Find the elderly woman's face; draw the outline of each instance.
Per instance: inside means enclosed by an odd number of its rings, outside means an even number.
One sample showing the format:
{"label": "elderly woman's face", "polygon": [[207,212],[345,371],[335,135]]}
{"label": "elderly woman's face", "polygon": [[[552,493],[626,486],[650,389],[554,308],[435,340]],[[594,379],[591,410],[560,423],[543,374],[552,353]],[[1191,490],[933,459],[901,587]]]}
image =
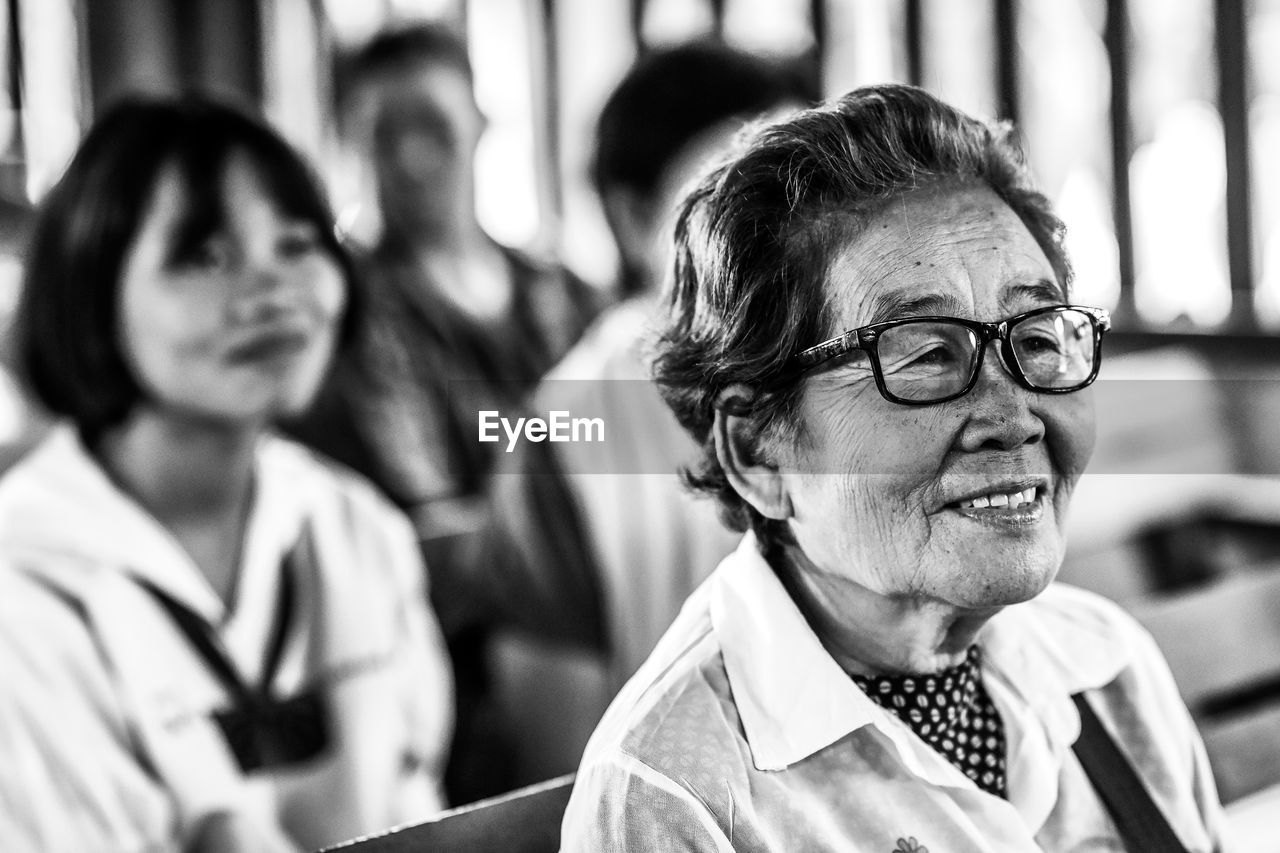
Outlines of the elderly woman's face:
{"label": "elderly woman's face", "polygon": [[[1073,488],[1092,451],[1094,431],[1090,391],[1059,395],[1038,394],[1016,386],[990,345],[974,390],[957,400],[924,407],[903,406],[882,399],[864,359],[851,359],[807,378],[800,412],[805,434],[778,459],[791,506],[793,530],[814,571],[857,583],[883,595],[923,597],[966,608],[998,606],[1029,599],[1049,583],[1064,557],[1063,522]],[[950,185],[914,192],[892,203],[834,255],[826,283],[840,331],[905,316],[942,315],[990,321],[1065,300],[1048,259],[1017,215],[987,187]]]}

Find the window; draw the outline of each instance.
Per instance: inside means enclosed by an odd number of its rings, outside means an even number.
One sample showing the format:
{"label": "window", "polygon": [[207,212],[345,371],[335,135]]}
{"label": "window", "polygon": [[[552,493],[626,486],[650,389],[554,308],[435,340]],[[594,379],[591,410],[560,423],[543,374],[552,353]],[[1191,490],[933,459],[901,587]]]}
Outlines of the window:
{"label": "window", "polygon": [[1119,329],[1209,332],[1280,328],[1280,165],[1248,153],[1275,150],[1280,139],[1280,0],[608,0],[382,0],[324,0],[333,28],[362,36],[396,16],[452,14],[466,20],[477,74],[477,95],[491,122],[478,164],[478,214],[495,237],[506,242],[558,251],[589,280],[609,282],[617,258],[586,174],[596,113],[634,56],[643,47],[718,36],[747,49],[782,55],[817,49],[825,91],[832,95],[856,85],[890,80],[916,82],[971,113],[1017,119],[1035,174],[1067,224],[1079,300],[1115,310]]}

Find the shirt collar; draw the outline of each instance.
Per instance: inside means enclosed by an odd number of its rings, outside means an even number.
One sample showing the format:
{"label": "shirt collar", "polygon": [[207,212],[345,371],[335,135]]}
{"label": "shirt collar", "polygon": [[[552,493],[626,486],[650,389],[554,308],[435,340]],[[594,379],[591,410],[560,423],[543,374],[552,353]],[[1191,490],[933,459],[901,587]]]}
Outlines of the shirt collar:
{"label": "shirt collar", "polygon": [[[765,771],[783,769],[831,745],[860,728],[872,724],[897,745],[902,758],[920,776],[949,777],[944,759],[940,764],[916,747],[906,726],[869,700],[825,649],[761,553],[753,534],[746,535],[735,552],[725,559],[712,580],[710,611],[712,626],[720,642],[725,668],[756,768]],[[1101,618],[1082,621],[1072,599],[1085,593],[1054,585],[1037,600],[1005,608],[983,630],[984,666],[995,670],[1044,723],[1052,740],[1070,745],[1078,735],[1079,721],[1069,697],[1072,693],[1105,685],[1128,665],[1127,643],[1118,642],[1112,620]]]}
{"label": "shirt collar", "polygon": [[754,535],[748,534],[715,573],[710,604],[711,624],[719,639],[727,675],[756,767],[762,770],[781,770],[874,721],[881,711],[863,694],[824,648],[760,552]]}
{"label": "shirt collar", "polygon": [[1064,749],[1075,741],[1080,731],[1079,715],[1069,697],[1073,694],[1106,686],[1132,663],[1132,644],[1126,634],[1131,624],[1116,605],[1068,585],[1055,583],[1030,602],[1008,607],[990,621],[981,635],[986,664],[1045,726],[1046,732],[1056,747]]}
{"label": "shirt collar", "polygon": [[[181,545],[158,521],[112,482],[97,462],[86,451],[74,427],[64,424],[56,425],[42,443],[7,475],[0,493],[0,546],[74,555],[93,564],[112,565],[140,579],[147,580],[213,624],[221,624],[227,616],[226,607]],[[242,575],[250,564],[277,559],[284,542],[293,542],[302,523],[301,500],[284,500],[275,477],[264,475],[264,464],[272,458],[270,439],[257,447],[255,494],[242,561]]]}

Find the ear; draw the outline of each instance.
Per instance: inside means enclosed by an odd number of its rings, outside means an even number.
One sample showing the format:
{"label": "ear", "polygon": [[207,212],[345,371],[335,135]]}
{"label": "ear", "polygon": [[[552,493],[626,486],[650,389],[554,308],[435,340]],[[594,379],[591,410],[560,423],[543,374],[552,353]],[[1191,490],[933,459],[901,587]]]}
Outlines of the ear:
{"label": "ear", "polygon": [[768,519],[785,520],[792,516],[792,507],[784,479],[776,464],[762,446],[763,439],[759,425],[747,414],[738,414],[752,398],[752,391],[744,385],[733,385],[721,392],[716,402],[713,430],[718,461],[735,491],[749,504]]}

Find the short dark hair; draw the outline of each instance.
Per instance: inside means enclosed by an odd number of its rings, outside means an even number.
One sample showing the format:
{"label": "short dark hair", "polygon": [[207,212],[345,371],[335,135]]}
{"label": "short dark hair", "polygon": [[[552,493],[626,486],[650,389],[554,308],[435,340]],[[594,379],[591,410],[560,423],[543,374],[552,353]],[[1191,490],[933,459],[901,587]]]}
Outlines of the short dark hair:
{"label": "short dark hair", "polygon": [[703,132],[733,117],[751,118],[791,99],[807,106],[818,99],[815,84],[798,60],[768,59],[710,41],[697,41],[644,54],[629,70],[607,100],[597,120],[591,178],[599,193],[612,186],[624,186],[642,193],[655,192],[665,170],[682,149]]}
{"label": "short dark hair", "polygon": [[200,242],[223,227],[226,211],[222,180],[231,155],[246,155],[267,195],[285,212],[315,226],[320,243],[342,269],[348,300],[340,335],[343,345],[351,340],[357,323],[358,297],[351,260],[336,236],[332,214],[317,180],[299,154],[265,123],[233,106],[196,95],[169,98],[130,97],[107,110],[88,133],[66,171],[41,204],[33,230],[15,322],[15,352],[20,373],[36,396],[50,411],[73,419],[84,434],[91,437],[122,421],[144,393],[122,355],[117,322],[120,282],[125,257],[141,226],[163,169],[174,166],[186,192],[187,207],[181,229],[183,241]]}
{"label": "short dark hair", "polygon": [[675,232],[674,280],[668,298],[669,314],[656,342],[655,378],[670,408],[702,448],[699,463],[684,473],[691,487],[716,496],[724,523],[737,530],[753,529],[764,544],[777,543],[786,528],[763,517],[734,491],[717,459],[712,428],[717,397],[729,386],[742,383],[755,392],[747,410],[758,432],[801,440],[795,417],[801,392],[791,360],[802,349],[838,332],[823,282],[835,249],[852,237],[895,196],[945,181],[971,181],[989,186],[1020,218],[1046,255],[1065,291],[1072,275],[1063,244],[1064,229],[1045,196],[1036,190],[1010,125],[986,123],[958,111],[923,90],[905,85],[879,85],[859,89],[754,133],[730,160],[705,177],[680,206]]}
{"label": "short dark hair", "polygon": [[[597,120],[590,176],[597,193],[604,199],[613,189],[624,188],[644,198],[654,199],[664,175],[683,150],[702,134],[731,119],[740,118],[744,122],[790,101],[805,107],[818,99],[815,75],[808,73],[802,58],[770,59],[738,50],[715,41],[700,40],[643,54],[631,67],[606,102]],[[621,256],[620,291],[626,296],[644,289],[643,274],[625,252]]]}
{"label": "short dark hair", "polygon": [[428,21],[382,30],[354,51],[339,56],[335,72],[335,98],[339,113],[344,113],[352,95],[362,85],[376,77],[398,73],[424,65],[438,64],[455,69],[464,76],[470,86],[474,83],[473,71],[464,34],[457,28],[442,21]]}

